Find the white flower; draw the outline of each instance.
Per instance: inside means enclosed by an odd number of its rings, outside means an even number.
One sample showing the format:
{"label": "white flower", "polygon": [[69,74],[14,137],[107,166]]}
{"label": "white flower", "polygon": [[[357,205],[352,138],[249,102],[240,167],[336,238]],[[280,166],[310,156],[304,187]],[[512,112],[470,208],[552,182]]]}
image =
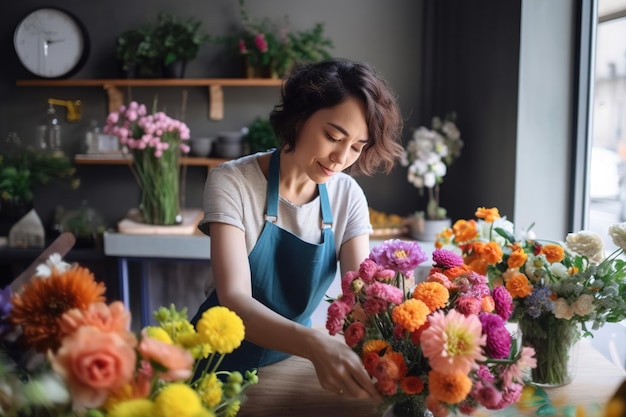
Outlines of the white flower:
{"label": "white flower", "polygon": [[601,237],[597,233],[589,231],[581,231],[576,233],[569,233],[566,238],[566,245],[568,249],[578,254],[587,258],[592,262],[597,263],[601,262],[604,257],[604,245]]}
{"label": "white flower", "polygon": [[560,279],[563,279],[569,276],[568,269],[566,266],[559,262],[555,262],[555,263],[550,264],[548,268],[551,274],[555,276]]}
{"label": "white flower", "polygon": [[36,269],[35,276],[42,278],[46,278],[51,276],[54,269],[58,273],[62,273],[70,269],[71,265],[63,261],[61,255],[57,253],[53,253],[49,258],[44,264],[40,264]]}
{"label": "white flower", "polygon": [[574,313],[573,309],[564,298],[558,298],[554,303],[554,316],[559,319],[564,319],[569,320],[573,317]]}
{"label": "white flower", "polygon": [[609,234],[611,237],[614,244],[623,250],[626,250],[626,221],[625,223],[615,224],[609,227]]}
{"label": "white flower", "polygon": [[581,316],[585,316],[589,314],[595,310],[594,301],[594,297],[589,294],[582,294],[572,305],[573,310],[577,315]]}

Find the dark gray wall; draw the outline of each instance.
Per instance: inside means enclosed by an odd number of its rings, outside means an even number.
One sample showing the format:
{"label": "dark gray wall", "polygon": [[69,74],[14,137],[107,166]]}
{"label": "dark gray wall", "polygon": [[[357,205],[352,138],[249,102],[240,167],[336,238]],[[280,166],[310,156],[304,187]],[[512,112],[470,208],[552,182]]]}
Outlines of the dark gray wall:
{"label": "dark gray wall", "polygon": [[[63,126],[64,149],[70,154],[78,153],[83,132],[90,119],[103,121],[106,115],[106,96],[100,88],[61,88],[15,87],[15,80],[30,77],[16,59],[12,43],[14,29],[21,17],[36,7],[52,5],[67,9],[79,17],[90,31],[91,51],[88,61],[75,78],[98,78],[117,77],[114,55],[115,39],[122,31],[138,26],[147,19],[155,19],[157,11],[169,11],[182,17],[195,16],[202,18],[205,30],[212,34],[224,34],[239,22],[238,2],[234,0],[135,1],[131,4],[119,0],[94,2],[67,0],[46,1],[26,0],[14,4],[0,16],[2,39],[0,53],[6,57],[0,88],[0,134],[4,136],[11,131],[17,132],[24,141],[33,143],[35,125],[45,110],[47,97],[82,100],[84,114],[81,123]],[[335,42],[334,55],[371,62],[389,80],[397,91],[402,108],[409,124],[417,124],[418,104],[423,54],[421,50],[421,3],[410,0],[395,0],[392,4],[371,0],[327,1],[293,1],[268,0],[247,2],[251,15],[279,20],[287,14],[294,29],[310,28],[317,21],[325,21],[327,34]],[[138,203],[138,191],[127,168],[118,166],[79,166],[78,171],[83,183],[77,192],[54,186],[38,191],[35,204],[42,217],[50,218],[53,205],[77,206],[83,198],[103,213],[108,223],[113,223]],[[219,131],[236,129],[248,124],[258,115],[267,115],[278,98],[278,90],[269,88],[225,88],[225,119],[218,122],[208,121],[207,88],[188,88],[189,102],[186,119],[194,136],[212,135]],[[389,177],[379,176],[364,181],[372,205],[382,210],[397,210],[405,214],[417,208],[417,199],[398,200],[398,195],[407,196],[416,194],[404,179],[404,171],[399,167]],[[202,48],[199,58],[188,65],[187,77],[230,77],[239,75],[240,68],[224,62],[222,51],[218,46],[208,45]],[[154,94],[159,94],[159,102],[173,112],[180,107],[181,88],[132,88],[132,98],[151,103]],[[199,206],[201,202],[202,181],[207,171],[202,168],[188,168],[187,206]]]}
{"label": "dark gray wall", "polygon": [[[459,113],[458,123],[466,144],[461,158],[451,168],[443,186],[442,200],[452,217],[471,217],[476,206],[497,205],[504,212],[512,213],[515,158],[520,6],[520,1],[396,0],[385,2],[374,0],[289,0],[258,0],[248,2],[249,12],[255,16],[265,16],[278,20],[287,14],[294,29],[310,28],[318,20],[326,23],[326,32],[336,44],[332,54],[371,63],[389,80],[396,90],[406,121],[404,136],[406,141],[412,128],[429,123],[432,115],[455,110]],[[15,131],[26,142],[34,142],[34,127],[46,108],[47,97],[83,100],[83,121],[64,125],[64,146],[68,154],[78,153],[84,128],[92,118],[102,122],[106,115],[106,95],[100,88],[63,88],[15,87],[15,80],[30,77],[16,59],[12,43],[14,29],[21,17],[36,7],[52,5],[67,9],[79,17],[90,31],[91,51],[88,61],[75,78],[98,78],[117,77],[114,49],[117,34],[155,17],[158,11],[172,12],[182,17],[197,16],[203,20],[205,30],[212,34],[224,34],[239,21],[237,0],[138,0],[131,3],[117,0],[92,2],[73,0],[42,1],[26,0],[12,4],[0,17],[1,55],[6,57],[0,79],[0,136]],[[76,191],[53,185],[37,190],[35,205],[42,217],[49,220],[57,203],[71,209],[84,199],[103,214],[109,226],[138,204],[138,190],[126,166],[77,166],[83,185]],[[225,88],[225,119],[218,122],[208,120],[208,93],[206,88],[188,88],[189,102],[186,119],[194,136],[212,135],[219,131],[236,129],[249,123],[258,115],[267,115],[278,98],[278,91],[270,88]],[[389,176],[358,177],[374,209],[406,215],[424,206],[424,201],[406,180],[406,169],[398,166]],[[220,47],[208,45],[202,49],[199,58],[188,65],[187,77],[229,77],[239,75],[240,66],[226,63]],[[154,94],[159,94],[159,101],[173,113],[179,108],[182,88],[136,88],[130,90],[133,99],[151,102]],[[187,206],[200,206],[205,168],[191,167],[188,172]]]}

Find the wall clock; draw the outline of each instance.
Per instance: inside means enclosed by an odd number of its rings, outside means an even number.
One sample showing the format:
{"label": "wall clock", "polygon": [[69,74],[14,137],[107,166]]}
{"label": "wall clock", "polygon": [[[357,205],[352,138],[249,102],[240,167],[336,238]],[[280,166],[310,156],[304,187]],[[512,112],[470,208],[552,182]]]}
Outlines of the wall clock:
{"label": "wall clock", "polygon": [[67,11],[54,7],[37,8],[24,17],[18,24],[14,33],[14,47],[20,61],[26,69],[34,75],[46,78],[58,78],[67,77],[78,71],[86,60],[88,53],[88,37],[85,28],[77,18]]}

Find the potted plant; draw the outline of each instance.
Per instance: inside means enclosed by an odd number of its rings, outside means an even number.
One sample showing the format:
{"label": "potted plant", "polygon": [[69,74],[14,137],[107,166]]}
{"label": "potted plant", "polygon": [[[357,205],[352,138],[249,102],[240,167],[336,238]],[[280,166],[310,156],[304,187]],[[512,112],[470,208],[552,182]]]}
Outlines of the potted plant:
{"label": "potted plant", "polygon": [[155,43],[155,48],[163,66],[165,75],[180,78],[184,76],[186,63],[196,58],[200,48],[209,37],[201,31],[202,22],[194,18],[183,20],[173,15],[165,13],[159,13],[156,25],[152,33]]}
{"label": "potted plant", "polygon": [[193,18],[182,20],[175,16],[165,13],[159,13],[156,24],[147,23],[139,28],[126,31],[117,38],[116,56],[120,63],[123,71],[129,76],[146,77],[159,77],[163,75],[170,77],[183,77],[186,63],[196,58],[200,48],[209,36],[201,32],[201,21]]}
{"label": "potted plant", "polygon": [[248,147],[248,152],[252,153],[265,151],[279,146],[279,142],[270,123],[269,119],[258,117],[247,127],[247,132],[244,136],[244,140]]}
{"label": "potted plant", "polygon": [[116,56],[121,70],[124,75],[129,78],[133,78],[137,77],[144,78],[152,78],[160,76],[160,66],[157,52],[154,46],[152,34],[152,27],[147,24],[139,28],[128,30],[118,36],[116,46]]}
{"label": "potted plant", "polygon": [[80,185],[80,181],[75,175],[75,169],[69,159],[60,152],[46,152],[29,147],[23,147],[17,138],[14,150],[0,155],[0,235],[7,235],[8,229],[30,211],[33,207],[35,186],[49,183],[54,181],[68,184],[75,189]]}
{"label": "potted plant", "polygon": [[[433,117],[431,128],[422,126],[414,130],[413,135],[406,147],[401,164],[408,167],[407,176],[408,181],[417,188],[422,195],[425,188],[428,193],[428,200],[426,210],[416,212],[412,223],[413,237],[423,241],[434,241],[436,234],[443,228],[449,226],[450,221],[447,215],[447,210],[440,206],[440,186],[447,172],[447,167],[453,163],[460,155],[463,144],[456,123],[456,113],[448,113],[443,118]],[[433,231],[428,228],[428,222],[438,222],[433,225]]]}
{"label": "potted plant", "polygon": [[246,68],[246,77],[283,77],[297,62],[306,61],[317,61],[331,57],[329,49],[333,47],[332,41],[324,36],[324,27],[323,23],[317,23],[312,29],[293,32],[289,31],[289,23],[286,18],[281,26],[265,18],[252,18],[247,12],[245,6],[245,0],[239,0],[242,29],[236,33],[228,36],[210,38],[215,43],[225,45],[227,49],[242,59]]}

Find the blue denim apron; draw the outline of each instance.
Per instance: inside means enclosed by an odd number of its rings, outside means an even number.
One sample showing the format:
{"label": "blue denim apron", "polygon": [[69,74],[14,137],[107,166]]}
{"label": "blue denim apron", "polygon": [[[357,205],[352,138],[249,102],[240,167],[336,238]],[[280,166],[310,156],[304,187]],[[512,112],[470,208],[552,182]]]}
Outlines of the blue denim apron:
{"label": "blue denim apron", "polygon": [[[267,193],[267,206],[264,228],[249,257],[252,285],[252,296],[266,306],[281,315],[310,328],[312,315],[335,277],[337,266],[336,251],[332,229],[332,215],[325,184],[318,184],[322,219],[322,240],[320,244],[312,244],[301,240],[298,236],[278,227],[275,223],[278,214],[280,162],[280,151],[276,150],[271,154]],[[219,369],[245,371],[274,363],[289,357],[288,354],[264,348],[244,340],[239,348],[224,358]],[[219,304],[215,290],[200,307],[192,321],[194,325],[206,309]]]}

